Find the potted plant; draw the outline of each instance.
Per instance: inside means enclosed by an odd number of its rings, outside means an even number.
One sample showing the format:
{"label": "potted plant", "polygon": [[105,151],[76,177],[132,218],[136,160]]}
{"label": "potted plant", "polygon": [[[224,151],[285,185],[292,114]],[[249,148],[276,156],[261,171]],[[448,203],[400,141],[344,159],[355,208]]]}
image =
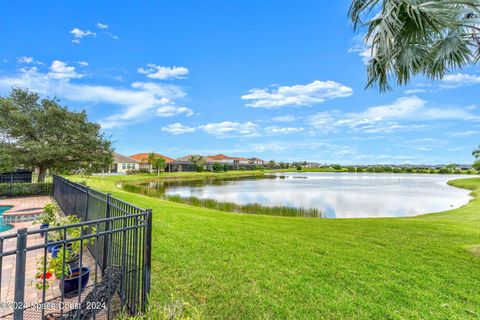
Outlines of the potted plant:
{"label": "potted plant", "polygon": [[90,268],[85,266],[80,269],[78,266],[73,267],[69,261],[73,261],[78,260],[78,255],[75,259],[75,254],[68,250],[62,248],[55,257],[51,257],[47,258],[47,264],[45,269],[43,259],[40,260],[35,277],[36,278],[35,287],[40,290],[47,289],[52,285],[55,279],[61,280],[59,282],[60,291],[62,289],[66,297],[74,296],[79,292],[83,291],[89,280]]}
{"label": "potted plant", "polygon": [[[57,217],[58,215],[59,209],[57,205],[53,203],[49,203],[44,206],[43,210],[43,214],[42,214],[38,216],[36,221],[34,221],[34,224],[40,224],[40,229],[45,229],[49,227],[51,223],[52,224],[57,221]],[[44,232],[41,232],[39,236],[44,237]]]}
{"label": "potted plant", "polygon": [[[49,288],[55,278],[60,280],[59,286],[66,296],[71,296],[84,289],[89,280],[90,268],[86,266],[78,268],[80,253],[82,249],[82,242],[77,240],[58,245],[53,246],[51,250],[52,255],[46,260],[47,264],[44,268],[44,259],[42,256],[38,264],[35,287],[40,290]],[[90,231],[91,232],[96,232],[94,227],[80,226],[75,227],[68,227],[66,230],[66,239],[63,239],[62,232],[58,232],[53,235],[56,241],[78,238]],[[77,216],[71,215],[57,221],[57,225],[66,226],[82,222]],[[83,239],[83,245],[90,243],[95,238]]]}

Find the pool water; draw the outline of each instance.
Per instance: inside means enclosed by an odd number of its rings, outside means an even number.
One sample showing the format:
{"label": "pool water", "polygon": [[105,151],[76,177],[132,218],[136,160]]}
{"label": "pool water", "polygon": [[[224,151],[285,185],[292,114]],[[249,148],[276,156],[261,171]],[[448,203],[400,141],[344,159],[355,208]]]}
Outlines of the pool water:
{"label": "pool water", "polygon": [[[13,228],[13,225],[8,224],[4,224],[2,220],[0,220],[0,232],[3,232],[9,230]],[[12,206],[0,206],[0,218],[4,217],[3,216],[3,213],[8,210],[12,208]]]}

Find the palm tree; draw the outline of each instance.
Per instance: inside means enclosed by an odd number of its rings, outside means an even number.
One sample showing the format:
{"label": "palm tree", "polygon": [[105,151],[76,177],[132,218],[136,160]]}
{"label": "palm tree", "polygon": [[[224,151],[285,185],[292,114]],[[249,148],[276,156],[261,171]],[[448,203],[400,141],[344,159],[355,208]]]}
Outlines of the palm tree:
{"label": "palm tree", "polygon": [[204,157],[200,155],[193,155],[189,157],[189,161],[192,162],[195,167],[196,170],[198,171],[202,171],[205,165],[206,161]]}
{"label": "palm tree", "polygon": [[148,158],[147,159],[148,163],[151,167],[153,170],[155,167],[155,163],[157,156],[154,152],[152,152],[148,154]]}
{"label": "palm tree", "polygon": [[161,175],[160,174],[160,172],[164,171],[166,167],[166,161],[165,159],[161,157],[157,157],[155,160],[154,165],[157,171],[157,176]]}
{"label": "palm tree", "polygon": [[421,74],[431,79],[441,79],[454,68],[461,68],[478,62],[480,58],[480,0],[353,0],[350,8],[349,15],[355,30],[366,28],[365,44],[369,47],[371,57],[368,62],[368,81],[367,88],[377,86],[382,92],[391,89],[389,82],[393,77],[399,86],[407,84],[414,75]]}

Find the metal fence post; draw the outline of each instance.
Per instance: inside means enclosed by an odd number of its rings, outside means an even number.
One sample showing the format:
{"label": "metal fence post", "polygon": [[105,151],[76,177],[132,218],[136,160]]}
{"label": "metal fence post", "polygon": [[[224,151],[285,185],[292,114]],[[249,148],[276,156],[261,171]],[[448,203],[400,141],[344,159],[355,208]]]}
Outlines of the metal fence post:
{"label": "metal fence post", "polygon": [[88,187],[86,190],[86,195],[85,208],[84,217],[84,221],[88,221],[89,204],[90,194],[90,190]]}
{"label": "metal fence post", "polygon": [[[108,254],[109,242],[110,234],[106,233],[104,236],[103,260],[102,263],[102,274],[103,274],[108,264]],[[110,199],[111,195],[107,193],[106,200],[106,209],[105,218],[107,219],[110,218]],[[110,231],[110,221],[106,219],[105,223],[105,232]]]}
{"label": "metal fence post", "polygon": [[25,278],[26,262],[27,231],[27,228],[22,228],[17,231],[17,241],[16,264],[15,282],[14,305],[14,320],[23,320],[24,308]]}
{"label": "metal fence post", "polygon": [[[145,233],[146,238],[145,239],[145,257],[144,261],[145,265],[145,293],[146,293],[145,297],[147,300],[150,293],[151,281],[151,262],[152,240],[152,209],[147,209],[146,212],[147,214],[146,219],[147,223]],[[143,301],[144,305],[142,311],[145,311],[147,301]]]}

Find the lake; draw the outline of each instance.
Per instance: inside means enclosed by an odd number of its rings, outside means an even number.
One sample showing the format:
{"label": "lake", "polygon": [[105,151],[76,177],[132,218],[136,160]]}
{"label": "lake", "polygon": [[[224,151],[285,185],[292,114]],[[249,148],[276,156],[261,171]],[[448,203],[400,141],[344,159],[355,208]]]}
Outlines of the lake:
{"label": "lake", "polygon": [[192,196],[200,198],[209,198],[221,201],[233,202],[242,204],[257,203],[268,206],[287,206],[292,207],[315,208],[322,210],[328,218],[352,218],[413,216],[456,208],[465,204],[471,199],[469,190],[460,189],[447,185],[447,181],[454,179],[473,176],[457,175],[423,174],[389,174],[367,173],[283,173],[273,175],[267,178],[248,178],[225,180],[171,182],[149,185],[162,190],[166,195]]}

